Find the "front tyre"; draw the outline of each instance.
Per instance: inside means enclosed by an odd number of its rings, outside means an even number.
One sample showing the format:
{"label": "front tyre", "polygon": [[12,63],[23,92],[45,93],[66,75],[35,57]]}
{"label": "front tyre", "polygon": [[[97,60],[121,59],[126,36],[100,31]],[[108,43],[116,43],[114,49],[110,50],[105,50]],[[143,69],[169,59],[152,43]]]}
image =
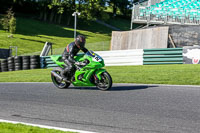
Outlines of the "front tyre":
{"label": "front tyre", "polygon": [[[70,85],[70,83],[66,82],[65,82],[61,80],[56,77],[51,73],[51,78],[53,83],[57,88],[62,89],[67,89]],[[57,68],[53,70],[55,72],[60,75],[61,75],[62,68],[61,70],[61,68]]]}
{"label": "front tyre", "polygon": [[101,75],[101,80],[99,81],[98,82],[96,85],[97,88],[103,91],[109,90],[112,86],[112,79],[109,73],[107,72],[103,72]]}

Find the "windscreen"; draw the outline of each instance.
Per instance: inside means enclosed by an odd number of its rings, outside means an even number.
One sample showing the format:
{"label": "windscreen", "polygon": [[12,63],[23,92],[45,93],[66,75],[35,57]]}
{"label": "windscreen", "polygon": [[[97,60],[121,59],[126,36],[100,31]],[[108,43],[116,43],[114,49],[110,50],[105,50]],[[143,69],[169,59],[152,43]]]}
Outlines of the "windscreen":
{"label": "windscreen", "polygon": [[94,52],[90,50],[91,51],[89,51],[85,54],[89,56],[95,57],[95,53]]}

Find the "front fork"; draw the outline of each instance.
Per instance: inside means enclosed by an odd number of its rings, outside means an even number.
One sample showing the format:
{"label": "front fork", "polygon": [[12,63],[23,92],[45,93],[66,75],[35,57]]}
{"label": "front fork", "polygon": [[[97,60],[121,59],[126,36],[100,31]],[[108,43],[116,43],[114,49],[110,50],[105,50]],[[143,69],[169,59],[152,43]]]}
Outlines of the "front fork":
{"label": "front fork", "polygon": [[104,71],[105,72],[107,71],[104,69],[100,69],[96,70],[94,75],[95,81],[96,82],[101,81],[102,78],[101,75]]}

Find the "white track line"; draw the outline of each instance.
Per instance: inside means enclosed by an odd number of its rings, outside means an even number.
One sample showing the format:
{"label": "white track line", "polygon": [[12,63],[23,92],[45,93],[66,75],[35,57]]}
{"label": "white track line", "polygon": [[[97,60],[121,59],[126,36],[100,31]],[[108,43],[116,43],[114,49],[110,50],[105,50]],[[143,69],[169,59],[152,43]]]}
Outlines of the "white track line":
{"label": "white track line", "polygon": [[82,133],[96,133],[94,132],[85,131],[79,130],[71,129],[56,127],[48,126],[44,125],[34,124],[21,122],[13,121],[6,120],[0,119],[0,122],[10,123],[15,124],[21,124],[31,126],[43,128],[49,129],[53,129],[63,131],[75,132]]}

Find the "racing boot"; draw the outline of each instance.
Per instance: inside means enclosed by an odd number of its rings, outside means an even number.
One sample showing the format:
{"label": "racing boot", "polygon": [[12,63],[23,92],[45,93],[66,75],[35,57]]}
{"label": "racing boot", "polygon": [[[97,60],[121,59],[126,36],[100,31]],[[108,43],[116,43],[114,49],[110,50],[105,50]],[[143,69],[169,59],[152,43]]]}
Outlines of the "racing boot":
{"label": "racing boot", "polygon": [[62,70],[61,75],[62,77],[64,82],[66,82],[70,83],[71,82],[69,77],[68,74],[69,76],[68,71],[69,73],[68,67],[66,67]]}

